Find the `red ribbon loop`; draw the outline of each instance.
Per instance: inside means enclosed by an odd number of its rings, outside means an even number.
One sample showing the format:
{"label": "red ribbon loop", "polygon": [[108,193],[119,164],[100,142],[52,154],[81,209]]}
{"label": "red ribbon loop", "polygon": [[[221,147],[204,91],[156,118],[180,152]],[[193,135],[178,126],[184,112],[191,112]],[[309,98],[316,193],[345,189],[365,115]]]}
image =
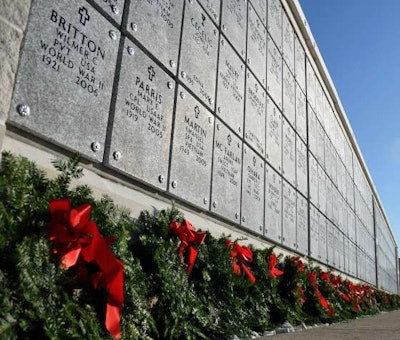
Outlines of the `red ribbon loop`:
{"label": "red ribbon loop", "polygon": [[284,274],[284,272],[283,271],[276,268],[276,266],[278,258],[276,254],[272,252],[269,257],[269,261],[268,259],[269,265],[269,273],[272,278],[275,278]]}
{"label": "red ribbon loop", "polygon": [[308,272],[307,276],[309,279],[313,288],[314,288],[315,293],[319,299],[320,302],[322,306],[326,309],[327,313],[329,316],[333,316],[336,313],[331,306],[330,306],[325,298],[319,290],[316,282],[317,274],[317,273],[313,271],[309,273]]}
{"label": "red ribbon loop", "polygon": [[249,264],[253,262],[253,255],[252,250],[248,247],[242,246],[235,242],[232,244],[231,240],[226,240],[226,246],[231,249],[230,255],[233,261],[232,266],[233,264],[233,270],[236,275],[241,275],[241,270],[243,270],[250,281],[254,284],[256,281],[255,277],[247,266]]}
{"label": "red ribbon loop", "polygon": [[90,275],[90,280],[95,289],[105,288],[108,292],[105,323],[106,328],[115,339],[120,339],[120,322],[124,298],[123,293],[123,263],[115,257],[109,247],[111,238],[102,236],[98,230],[96,223],[90,220],[91,206],[87,204],[82,205],[75,209],[71,209],[71,204],[68,198],[50,201],[50,207],[51,221],[48,233],[49,240],[54,243],[53,252],[60,255],[61,267],[65,269],[71,267],[78,265],[78,260],[82,259],[82,267],[78,268],[78,272],[86,273],[87,269],[83,263],[93,263],[98,267],[99,271]]}
{"label": "red ribbon loop", "polygon": [[202,244],[204,241],[206,236],[206,232],[197,232],[191,223],[186,218],[181,225],[177,222],[170,222],[169,226],[172,232],[180,239],[180,243],[178,251],[180,256],[183,257],[186,251],[187,253],[187,263],[186,268],[189,277],[192,270],[196,260],[198,254],[198,250],[192,245],[197,244]]}

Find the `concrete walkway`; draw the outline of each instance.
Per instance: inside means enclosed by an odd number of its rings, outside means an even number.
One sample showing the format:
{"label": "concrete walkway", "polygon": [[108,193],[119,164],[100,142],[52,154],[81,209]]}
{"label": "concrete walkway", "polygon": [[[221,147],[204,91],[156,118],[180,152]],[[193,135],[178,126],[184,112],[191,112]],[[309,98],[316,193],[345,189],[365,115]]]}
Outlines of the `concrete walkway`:
{"label": "concrete walkway", "polygon": [[301,332],[281,334],[267,337],[262,337],[263,340],[298,340],[302,339],[307,340],[312,339],[335,340],[345,340],[349,339],[368,340],[400,340],[400,310],[391,312],[383,313],[358,319],[320,327],[301,331]]}

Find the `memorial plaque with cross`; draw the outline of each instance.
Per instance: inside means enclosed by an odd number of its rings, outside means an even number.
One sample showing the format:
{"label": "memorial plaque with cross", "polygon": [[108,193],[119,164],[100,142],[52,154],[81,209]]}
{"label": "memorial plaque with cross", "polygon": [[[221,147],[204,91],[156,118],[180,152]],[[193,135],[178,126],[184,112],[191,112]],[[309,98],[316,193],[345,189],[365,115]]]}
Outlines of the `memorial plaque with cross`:
{"label": "memorial plaque with cross", "polygon": [[191,2],[186,2],[180,56],[179,75],[179,79],[186,85],[213,111],[215,102],[216,75],[218,46],[219,40],[218,35],[218,31],[215,25],[196,1]]}
{"label": "memorial plaque with cross", "polygon": [[266,55],[267,49],[266,45],[267,43],[266,30],[264,26],[251,5],[249,4],[248,20],[247,39],[247,63],[250,68],[256,76],[261,84],[266,88]]}
{"label": "memorial plaque with cross", "polygon": [[308,176],[307,153],[307,148],[298,135],[296,135],[296,182],[297,188],[304,196],[308,197]]}
{"label": "memorial plaque with cross", "polygon": [[8,122],[45,139],[79,153],[95,161],[102,161],[103,157],[115,68],[116,64],[120,34],[101,14],[85,1],[76,0],[73,4],[58,1],[37,1],[33,3],[22,50]]}
{"label": "memorial plaque with cross", "polygon": [[316,206],[318,207],[318,166],[317,162],[311,153],[309,151],[308,155],[309,173],[309,198],[312,203]]}
{"label": "memorial plaque with cross", "polygon": [[208,0],[199,0],[199,2],[215,23],[219,26],[220,12],[220,1]]}
{"label": "memorial plaque with cross", "polygon": [[105,13],[114,21],[119,25],[121,24],[124,7],[125,0],[94,0],[95,2],[101,9]]}
{"label": "memorial plaque with cross", "polygon": [[239,57],[233,49],[221,35],[220,44],[218,78],[217,103],[217,115],[233,130],[239,135],[243,136],[244,103],[244,96],[245,70],[245,66]]}
{"label": "memorial plaque with cross", "polygon": [[294,188],[285,180],[283,180],[282,189],[283,193],[282,214],[283,218],[282,231],[282,244],[292,249],[296,249],[296,192]]}
{"label": "memorial plaque with cross", "polygon": [[322,263],[326,263],[327,261],[327,232],[326,234],[327,226],[327,222],[326,217],[319,213],[319,251],[318,258]]}
{"label": "memorial plaque with cross", "polygon": [[247,1],[228,0],[222,1],[222,17],[221,21],[222,27],[222,32],[226,37],[240,56],[244,59],[246,56],[246,32],[247,10]]}
{"label": "memorial plaque with cross", "polygon": [[283,26],[283,57],[292,75],[294,75],[294,70],[295,58],[294,54],[295,44],[295,36],[293,28],[287,15],[284,10],[283,12],[282,20]]}
{"label": "memorial plaque with cross", "polygon": [[266,129],[266,159],[275,169],[277,171],[281,174],[282,158],[282,116],[278,108],[268,95],[267,98],[267,106]]}
{"label": "memorial plaque with cross", "polygon": [[158,66],[140,50],[140,48],[125,38],[116,102],[115,112],[112,124],[107,164],[112,167],[145,182],[166,191],[169,161],[171,131],[175,86],[175,82]]}
{"label": "memorial plaque with cross", "polygon": [[174,124],[175,128],[172,147],[172,152],[170,170],[169,192],[195,205],[204,209],[209,209],[211,177],[211,170],[213,143],[214,117],[207,109],[184,89],[179,86],[178,91],[177,105]]}
{"label": "memorial plaque with cross", "polygon": [[266,237],[276,242],[281,243],[282,229],[282,180],[279,174],[271,167],[266,163],[265,168],[265,227],[264,232]]}
{"label": "memorial plaque with cross", "polygon": [[268,93],[275,102],[279,109],[282,110],[282,57],[277,47],[269,35],[268,34],[267,43],[267,89]]}
{"label": "memorial plaque with cross", "polygon": [[304,143],[307,143],[307,125],[306,104],[306,99],[304,94],[301,90],[298,84],[296,82],[296,104],[295,108],[296,116],[296,130],[299,135],[302,139]]}
{"label": "memorial plaque with cross", "polygon": [[249,143],[263,158],[265,154],[265,125],[266,103],[266,95],[265,91],[261,85],[252,74],[249,70],[247,70],[246,97],[245,124],[245,141]]}
{"label": "memorial plaque with cross", "polygon": [[242,141],[225,125],[217,119],[216,124],[214,144],[213,178],[211,201],[211,211],[236,223],[240,223],[241,186],[242,156]]}
{"label": "memorial plaque with cross", "polygon": [[310,204],[309,206],[310,208],[310,213],[309,211],[310,217],[310,246],[309,253],[311,257],[318,260],[319,252],[319,215],[318,211],[314,206]]}
{"label": "memorial plaque with cross", "polygon": [[278,48],[281,54],[282,50],[282,6],[279,0],[268,0],[268,9],[267,13],[268,17],[267,26],[268,31]]}
{"label": "memorial plaque with cross", "polygon": [[243,148],[243,164],[242,187],[241,212],[241,225],[263,236],[264,214],[264,161],[251,149],[246,144]]}
{"label": "memorial plaque with cross", "polygon": [[297,234],[296,239],[296,250],[304,255],[308,255],[308,203],[306,199],[299,193],[297,193],[297,198],[296,209],[297,213],[296,224],[296,230]]}
{"label": "memorial plaque with cross", "polygon": [[295,112],[296,105],[295,96],[295,82],[294,78],[289,69],[285,63],[283,63],[283,113],[284,115],[292,126],[295,127],[295,117],[296,119]]}
{"label": "memorial plaque with cross", "polygon": [[283,118],[282,125],[282,133],[283,131],[282,140],[282,172],[283,176],[288,182],[294,186],[296,186],[296,135],[293,129],[287,121]]}
{"label": "memorial plaque with cross", "polygon": [[295,37],[295,76],[297,84],[299,85],[301,89],[304,94],[306,93],[306,81],[305,60],[305,53],[301,43],[298,38],[296,34]]}
{"label": "memorial plaque with cross", "polygon": [[130,1],[129,10],[127,17],[125,30],[136,39],[169,70],[174,74],[177,72],[178,58],[182,20],[183,6],[184,0],[151,1],[133,0]]}

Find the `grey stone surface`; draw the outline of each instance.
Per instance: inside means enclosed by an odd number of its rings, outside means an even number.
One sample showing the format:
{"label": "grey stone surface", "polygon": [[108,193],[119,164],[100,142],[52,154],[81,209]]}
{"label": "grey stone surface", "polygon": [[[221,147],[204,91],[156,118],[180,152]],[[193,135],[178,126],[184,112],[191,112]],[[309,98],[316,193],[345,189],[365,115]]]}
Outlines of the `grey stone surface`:
{"label": "grey stone surface", "polygon": [[267,106],[266,129],[266,159],[275,169],[277,171],[281,174],[282,168],[282,116],[278,108],[268,95],[267,98]]}
{"label": "grey stone surface", "polygon": [[268,31],[278,48],[281,53],[282,51],[282,6],[279,0],[268,0],[268,11],[267,15],[268,15],[267,27]]}
{"label": "grey stone surface", "polygon": [[29,11],[32,0],[2,0],[0,3],[0,20],[1,22],[3,17],[7,21],[16,27],[20,29],[21,33],[25,28],[27,23]]}
{"label": "grey stone surface", "polygon": [[282,46],[283,51],[282,55],[291,73],[294,75],[295,55],[294,51],[295,49],[295,36],[293,28],[287,15],[284,10],[282,14],[283,44],[283,48]]}
{"label": "grey stone surface", "polygon": [[220,13],[220,5],[221,5],[220,1],[206,0],[199,0],[199,2],[203,7],[212,19],[217,25],[219,25]]}
{"label": "grey stone surface", "polygon": [[159,60],[175,75],[177,71],[179,46],[183,8],[183,0],[167,1],[152,1],[132,0],[130,3],[128,18],[125,29]]}
{"label": "grey stone surface", "polygon": [[295,81],[294,77],[286,64],[287,63],[283,63],[283,102],[282,107],[283,105],[283,114],[293,127],[295,127],[296,121],[295,108],[296,110],[295,89]]}
{"label": "grey stone surface", "polygon": [[296,136],[295,132],[288,122],[284,118],[282,121],[282,172],[283,176],[291,185],[296,186]]}
{"label": "grey stone surface", "polygon": [[[77,1],[72,5],[56,1],[42,1],[33,4],[17,77],[13,99],[10,110],[9,122],[38,135],[52,142],[65,146],[99,162],[103,159],[104,145],[120,34],[111,24],[86,2]],[[18,113],[18,105],[27,105],[30,109],[30,116],[23,116]]]}
{"label": "grey stone surface", "polygon": [[265,156],[265,126],[266,104],[266,92],[249,70],[247,70],[246,97],[245,120],[245,136],[244,140],[250,144],[260,155]]}
{"label": "grey stone surface", "polygon": [[307,152],[307,148],[298,135],[296,135],[296,182],[297,188],[304,196],[308,197],[308,175]]}
{"label": "grey stone surface", "polygon": [[213,142],[214,118],[212,114],[200,103],[184,89],[181,86],[178,90],[177,106],[175,117],[175,130],[173,139],[172,154],[170,169],[169,192],[204,209],[208,209],[209,205],[211,177],[211,169]]}
{"label": "grey stone surface", "polygon": [[[167,188],[168,167],[175,87],[175,82],[134,44],[129,40],[125,38],[114,118],[107,162],[110,166],[163,190]],[[115,159],[115,155],[118,151],[122,155],[121,159]]]}
{"label": "grey stone surface", "polygon": [[3,123],[7,118],[10,105],[18,62],[20,45],[22,38],[22,34],[14,28],[9,25],[0,19],[0,61],[1,59],[0,68],[0,119]]}
{"label": "grey stone surface", "polygon": [[297,212],[296,221],[296,250],[302,254],[308,255],[308,203],[306,199],[299,193],[297,193],[296,212]]}
{"label": "grey stone surface", "polygon": [[250,68],[256,76],[261,84],[266,88],[266,51],[267,37],[265,28],[251,4],[249,4],[248,11],[248,18],[247,41],[247,63]]}
{"label": "grey stone surface", "polygon": [[282,189],[283,194],[282,213],[282,244],[292,249],[296,249],[296,192],[294,188],[285,180],[283,180]]}
{"label": "grey stone surface", "polygon": [[307,93],[306,91],[308,101],[312,108],[315,109],[315,94],[316,80],[316,76],[314,71],[308,58],[306,58],[306,79],[307,85],[306,83],[307,89]]}
{"label": "grey stone surface", "polygon": [[296,130],[299,135],[306,144],[307,140],[307,125],[306,104],[306,99],[304,94],[300,88],[300,87],[296,82],[296,90],[295,94],[296,98],[296,103],[295,107],[296,115]]}
{"label": "grey stone surface", "polygon": [[326,175],[323,169],[320,165],[317,166],[318,180],[318,206],[321,212],[325,214],[326,214]]}
{"label": "grey stone surface", "polygon": [[318,164],[313,155],[309,152],[308,154],[309,174],[309,198],[312,203],[316,206],[318,206]]}
{"label": "grey stone surface", "polygon": [[317,120],[315,114],[312,109],[308,102],[307,104],[308,120],[308,144],[309,150],[313,153],[314,157],[316,157],[317,145],[317,133],[316,128]]}
{"label": "grey stone surface", "polygon": [[233,130],[240,136],[243,136],[244,104],[245,88],[245,65],[230,45],[223,36],[220,37],[220,43],[217,96],[217,115]]}
{"label": "grey stone surface", "polygon": [[319,232],[318,230],[319,236],[319,243],[318,258],[321,262],[326,263],[327,255],[327,232],[326,234],[327,226],[327,221],[325,217],[321,214],[319,214]]}
{"label": "grey stone surface", "polygon": [[240,222],[241,185],[242,157],[242,142],[230,129],[217,119],[216,124],[214,146],[213,179],[211,201],[211,211],[239,224]]}
{"label": "grey stone surface", "polygon": [[264,26],[266,26],[267,22],[267,1],[263,0],[252,0],[251,2],[257,14],[260,18]]}
{"label": "grey stone surface", "polygon": [[264,232],[265,236],[274,241],[281,244],[282,232],[282,179],[280,175],[271,167],[266,162],[265,169],[265,201],[265,227]]}
{"label": "grey stone surface", "polygon": [[241,212],[241,225],[263,236],[264,214],[264,161],[252,150],[248,147],[244,145],[243,152],[243,164],[242,187]]}
{"label": "grey stone surface", "polygon": [[282,57],[277,47],[271,37],[268,34],[267,43],[267,89],[268,93],[275,102],[281,111],[282,109]]}
{"label": "grey stone surface", "polygon": [[295,76],[297,84],[299,85],[301,89],[304,94],[306,93],[306,84],[305,63],[305,53],[302,45],[297,36],[295,34]]}
{"label": "grey stone surface", "polygon": [[121,24],[124,7],[125,0],[94,0],[99,6],[103,12],[104,11],[107,14],[119,25]]}
{"label": "grey stone surface", "polygon": [[309,255],[313,258],[318,260],[319,250],[319,214],[316,208],[312,205],[310,205],[309,215],[310,219],[310,240]]}
{"label": "grey stone surface", "polygon": [[212,110],[214,110],[215,100],[216,75],[218,44],[219,40],[217,28],[205,13],[197,2],[193,1],[186,3],[185,10],[180,58],[179,75],[180,80],[184,83]]}
{"label": "grey stone surface", "polygon": [[244,59],[246,52],[246,31],[247,9],[247,2],[243,1],[231,0],[227,0],[222,2],[222,14],[221,25],[223,34],[224,34],[233,46],[239,55]]}
{"label": "grey stone surface", "polygon": [[276,328],[276,332],[277,334],[286,333],[291,333],[295,331],[292,325],[287,321],[285,321],[280,327]]}

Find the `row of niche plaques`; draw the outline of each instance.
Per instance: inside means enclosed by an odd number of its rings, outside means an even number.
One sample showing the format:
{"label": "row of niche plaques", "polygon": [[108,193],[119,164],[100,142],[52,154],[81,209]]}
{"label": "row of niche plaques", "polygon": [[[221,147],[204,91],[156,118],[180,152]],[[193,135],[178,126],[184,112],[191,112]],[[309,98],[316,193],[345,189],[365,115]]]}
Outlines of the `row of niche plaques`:
{"label": "row of niche plaques", "polygon": [[[252,73],[239,66],[227,83],[235,100],[243,101],[244,93],[233,89],[237,72],[247,76],[246,103],[246,123],[241,134],[239,129],[232,131],[208,110],[213,104],[214,87],[208,76],[204,76],[204,70],[216,71],[216,55],[218,39],[214,26],[205,16],[195,1],[186,7],[189,14],[185,16],[180,66],[187,71],[180,73],[181,81],[192,90],[208,107],[204,106],[181,86],[177,90],[175,81],[136,45],[120,35],[111,24],[85,1],[76,1],[76,6],[68,6],[60,2],[42,0],[33,3],[16,84],[10,116],[10,122],[50,141],[81,153],[91,159],[102,161],[105,148],[105,161],[108,165],[155,187],[166,190],[167,184],[171,193],[192,203],[250,228],[261,234],[266,233],[267,237],[274,239],[274,235],[289,247],[306,249],[302,231],[297,237],[296,231],[304,227],[304,209],[297,208],[296,202],[302,201],[294,186],[307,196],[307,166],[305,145],[295,132],[291,123],[282,117],[280,108],[268,97],[265,90]],[[275,226],[270,225],[268,208],[270,186],[268,180],[264,184],[264,173],[268,168],[278,176],[282,187],[273,190],[273,194],[281,196],[275,209]],[[119,40],[122,48],[118,87],[115,103],[115,111],[110,120],[111,128],[105,145],[114,74],[116,69]],[[189,55],[195,55],[199,63],[192,64]],[[173,118],[175,93],[177,97],[174,123]],[[246,145],[238,136],[237,132],[256,152]],[[282,231],[282,221],[289,229]],[[303,176],[301,180],[296,180],[296,174]]]}

